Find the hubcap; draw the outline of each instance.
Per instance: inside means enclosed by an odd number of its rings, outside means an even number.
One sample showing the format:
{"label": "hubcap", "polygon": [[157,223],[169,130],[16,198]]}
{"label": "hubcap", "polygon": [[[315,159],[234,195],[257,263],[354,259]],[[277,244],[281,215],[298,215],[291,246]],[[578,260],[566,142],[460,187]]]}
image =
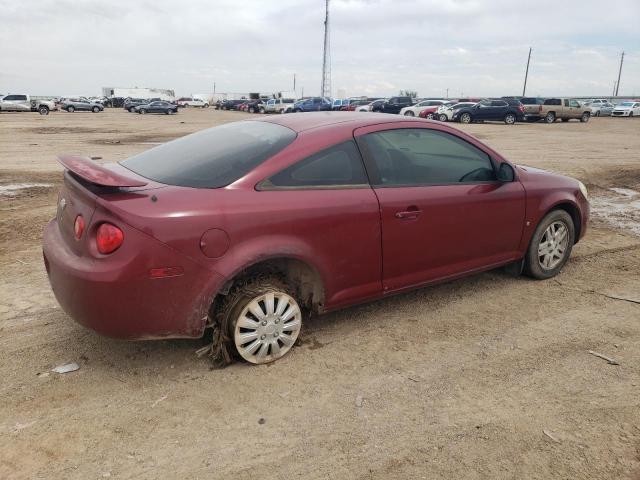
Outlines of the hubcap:
{"label": "hubcap", "polygon": [[568,245],[569,238],[568,233],[568,229],[565,223],[560,221],[556,221],[547,228],[544,233],[538,247],[538,258],[540,266],[546,270],[553,270],[564,258]]}
{"label": "hubcap", "polygon": [[240,314],[235,326],[234,339],[237,350],[243,359],[251,363],[260,364],[271,362],[285,355],[293,346],[300,332],[302,320],[301,311],[295,299],[285,293],[277,292],[269,292],[250,301]]}

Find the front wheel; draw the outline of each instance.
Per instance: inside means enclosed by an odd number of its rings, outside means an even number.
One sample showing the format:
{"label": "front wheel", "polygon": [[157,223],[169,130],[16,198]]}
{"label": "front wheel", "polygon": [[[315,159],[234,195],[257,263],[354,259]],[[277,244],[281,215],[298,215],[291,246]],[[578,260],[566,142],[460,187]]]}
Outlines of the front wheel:
{"label": "front wheel", "polygon": [[439,121],[444,122],[448,121],[448,117],[444,114],[440,114],[438,118]]}
{"label": "front wheel", "polygon": [[73,113],[75,110],[76,109],[72,106],[68,106],[67,108],[67,112],[69,113]]}
{"label": "front wheel", "polygon": [[414,112],[410,110],[409,110],[404,113],[405,116],[411,116],[411,117],[415,116]]}
{"label": "front wheel", "polygon": [[42,115],[48,115],[49,113],[49,108],[46,106],[40,106],[38,109],[39,114]]}
{"label": "front wheel", "polygon": [[98,113],[100,112],[100,108],[96,106],[95,105],[92,109],[93,113]]}
{"label": "front wheel", "polygon": [[590,117],[589,113],[585,112],[586,113],[583,113],[580,119],[580,122],[585,123],[589,121]]}
{"label": "front wheel", "polygon": [[565,210],[554,210],[545,216],[537,227],[532,237],[525,259],[525,270],[527,274],[537,279],[548,279],[558,274],[569,258],[575,239],[575,228],[572,217]]}
{"label": "front wheel", "polygon": [[146,110],[142,109],[140,109],[139,112],[139,114],[145,114],[147,113]]}
{"label": "front wheel", "polygon": [[302,311],[294,294],[285,282],[276,277],[268,277],[239,284],[226,296],[217,318],[221,328],[227,331],[232,344],[230,345],[239,357],[252,364],[263,364],[273,362],[288,353],[295,343],[300,333],[302,324]]}
{"label": "front wheel", "polygon": [[464,124],[468,124],[471,123],[472,118],[470,114],[468,113],[463,113],[460,117],[460,122]]}

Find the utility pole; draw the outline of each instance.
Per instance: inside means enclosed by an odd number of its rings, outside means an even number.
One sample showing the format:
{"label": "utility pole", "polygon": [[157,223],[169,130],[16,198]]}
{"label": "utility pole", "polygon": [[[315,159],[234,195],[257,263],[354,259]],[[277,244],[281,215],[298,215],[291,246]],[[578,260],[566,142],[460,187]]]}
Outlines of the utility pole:
{"label": "utility pole", "polygon": [[323,67],[322,70],[321,96],[329,98],[331,97],[331,68],[330,45],[329,11],[329,0],[325,0],[326,6],[324,29]]}
{"label": "utility pole", "polygon": [[621,77],[621,73],[623,64],[624,56],[624,50],[621,55],[618,78],[615,90],[615,95],[613,96],[618,96],[620,81]]}
{"label": "utility pole", "polygon": [[613,84],[612,96],[614,96],[615,98],[616,94],[615,96],[617,82],[615,80]]}
{"label": "utility pole", "polygon": [[215,95],[216,91],[216,84],[214,81],[213,88],[213,92]]}
{"label": "utility pole", "polygon": [[293,90],[295,93],[296,89],[296,75],[294,72],[293,77]]}
{"label": "utility pole", "polygon": [[527,81],[529,68],[531,55],[532,51],[532,49],[530,46],[528,57],[525,75],[523,90],[522,96],[524,97],[525,96]]}
{"label": "utility pole", "polygon": [[449,88],[446,88],[446,99],[450,98],[449,97]]}

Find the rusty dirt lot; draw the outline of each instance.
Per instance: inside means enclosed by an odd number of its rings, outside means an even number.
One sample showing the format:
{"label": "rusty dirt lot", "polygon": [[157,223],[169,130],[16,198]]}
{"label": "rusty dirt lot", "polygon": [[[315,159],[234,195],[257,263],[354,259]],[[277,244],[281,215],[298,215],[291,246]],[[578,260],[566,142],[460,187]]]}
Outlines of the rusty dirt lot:
{"label": "rusty dirt lot", "polygon": [[[463,127],[514,161],[571,175],[587,183],[595,209],[587,237],[576,246],[571,260],[556,280],[536,281],[495,271],[315,318],[306,323],[301,342],[287,357],[269,366],[253,367],[238,363],[217,371],[193,354],[203,343],[189,340],[128,343],[102,338],[74,323],[59,308],[49,287],[41,255],[41,231],[53,215],[62,169],[54,160],[57,153],[81,153],[112,162],[199,129],[249,116],[243,113],[188,109],[174,116],[134,115],[117,108],[101,113],[1,114],[0,123],[0,479],[98,479],[102,478],[251,479],[262,477],[277,479],[636,479],[640,476],[640,195],[640,119],[594,118],[589,123],[527,124],[478,124]],[[50,372],[53,367],[70,362],[79,363],[80,370],[65,374]],[[617,366],[588,353],[589,349],[617,359]]]}

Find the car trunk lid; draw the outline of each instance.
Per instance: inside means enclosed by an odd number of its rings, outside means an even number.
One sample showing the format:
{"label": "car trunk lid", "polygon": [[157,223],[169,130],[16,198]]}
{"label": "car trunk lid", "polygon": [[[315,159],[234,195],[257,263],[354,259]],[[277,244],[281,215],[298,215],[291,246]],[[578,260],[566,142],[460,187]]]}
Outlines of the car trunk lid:
{"label": "car trunk lid", "polygon": [[[161,187],[161,185],[143,178],[116,164],[100,165],[94,162],[88,157],[66,155],[58,157],[59,162],[65,167],[64,180],[58,199],[56,218],[61,235],[71,251],[78,256],[88,255],[90,246],[88,242],[92,231],[92,218],[94,214],[98,197],[108,193],[125,192],[133,192]],[[74,225],[78,216],[82,216],[84,223],[84,231],[80,238],[76,237]]]}

